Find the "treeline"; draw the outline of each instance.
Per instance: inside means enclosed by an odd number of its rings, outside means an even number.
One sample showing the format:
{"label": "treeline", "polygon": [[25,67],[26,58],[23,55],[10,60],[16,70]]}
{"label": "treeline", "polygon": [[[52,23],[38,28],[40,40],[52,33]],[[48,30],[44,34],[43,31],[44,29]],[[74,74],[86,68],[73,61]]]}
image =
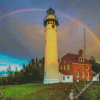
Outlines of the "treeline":
{"label": "treeline", "polygon": [[100,63],[97,63],[94,57],[92,57],[94,56],[90,57],[89,62],[91,62],[92,66],[91,67],[94,72],[98,73],[100,70]]}
{"label": "treeline", "polygon": [[19,71],[21,72],[17,71],[17,67],[15,72],[13,76],[10,65],[9,68],[7,70],[9,74],[8,73],[8,77],[1,77],[0,81],[0,85],[9,85],[22,84],[34,82],[43,82],[44,74],[44,56],[43,58],[38,60],[36,57],[36,62],[34,59],[30,59],[32,60],[25,66],[25,64],[23,64],[23,66],[22,70]]}

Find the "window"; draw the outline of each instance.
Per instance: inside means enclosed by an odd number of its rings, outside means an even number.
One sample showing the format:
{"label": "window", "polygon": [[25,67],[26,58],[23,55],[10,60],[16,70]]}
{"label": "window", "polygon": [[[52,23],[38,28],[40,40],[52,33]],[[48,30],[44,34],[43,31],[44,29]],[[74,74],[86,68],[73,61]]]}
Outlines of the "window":
{"label": "window", "polygon": [[89,77],[89,72],[87,72],[87,77]]}
{"label": "window", "polygon": [[82,78],[84,78],[84,72],[82,72]]}
{"label": "window", "polygon": [[65,77],[63,75],[63,80],[65,80]]}
{"label": "window", "polygon": [[83,59],[84,58],[80,57],[80,61],[83,61]]}
{"label": "window", "polygon": [[69,75],[67,78],[69,79]]}
{"label": "window", "polygon": [[66,70],[66,65],[64,65],[64,70]]}
{"label": "window", "polygon": [[67,70],[70,70],[70,67],[68,63],[67,68]]}
{"label": "window", "polygon": [[64,62],[65,63],[66,63],[65,59]]}
{"label": "window", "polygon": [[89,66],[87,66],[87,70],[89,70]]}
{"label": "window", "polygon": [[62,66],[60,68],[62,71]]}
{"label": "window", "polygon": [[79,75],[79,72],[76,72],[76,76],[78,79]]}

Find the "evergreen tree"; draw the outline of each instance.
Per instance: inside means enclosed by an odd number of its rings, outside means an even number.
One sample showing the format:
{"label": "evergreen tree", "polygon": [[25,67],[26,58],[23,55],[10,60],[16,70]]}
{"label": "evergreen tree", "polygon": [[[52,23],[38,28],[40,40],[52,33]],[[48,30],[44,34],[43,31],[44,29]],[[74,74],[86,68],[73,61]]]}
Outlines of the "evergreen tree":
{"label": "evergreen tree", "polygon": [[10,65],[8,69],[7,67],[8,74],[9,73],[7,78],[8,82],[8,84],[14,84],[13,76],[12,73]]}
{"label": "evergreen tree", "polygon": [[91,56],[89,60],[92,65],[92,70],[97,73],[100,71],[100,64],[96,62],[95,58],[92,56],[92,58]]}

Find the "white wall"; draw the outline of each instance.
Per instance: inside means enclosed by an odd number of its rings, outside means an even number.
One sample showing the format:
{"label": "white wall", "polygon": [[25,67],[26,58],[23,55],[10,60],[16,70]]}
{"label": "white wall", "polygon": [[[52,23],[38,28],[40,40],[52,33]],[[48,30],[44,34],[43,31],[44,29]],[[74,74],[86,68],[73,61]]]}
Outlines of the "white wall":
{"label": "white wall", "polygon": [[93,77],[93,81],[99,81],[99,75],[96,76],[98,77],[93,76],[92,79]]}
{"label": "white wall", "polygon": [[[61,74],[60,79],[61,82],[66,82],[64,83],[69,82],[73,82],[73,75],[67,75]],[[65,80],[63,80],[63,77],[65,77]],[[68,78],[69,76],[69,80]]]}

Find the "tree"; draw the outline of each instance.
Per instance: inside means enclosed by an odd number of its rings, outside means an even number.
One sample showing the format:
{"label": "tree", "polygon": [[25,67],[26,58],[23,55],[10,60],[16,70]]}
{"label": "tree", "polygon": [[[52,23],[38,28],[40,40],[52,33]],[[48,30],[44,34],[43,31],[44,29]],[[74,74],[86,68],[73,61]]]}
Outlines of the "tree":
{"label": "tree", "polygon": [[14,83],[17,83],[15,84],[19,83],[19,72],[17,70],[17,66],[14,74]]}
{"label": "tree", "polygon": [[23,81],[24,77],[24,73],[23,68],[21,71],[20,69],[19,78],[19,83],[21,84],[25,83]]}
{"label": "tree", "polygon": [[89,60],[93,66],[96,62],[94,56],[91,56]]}
{"label": "tree", "polygon": [[31,59],[32,66],[34,66],[35,62],[34,59]]}
{"label": "tree", "polygon": [[97,73],[100,71],[100,64],[96,62],[95,58],[94,57],[93,55],[92,58],[91,56],[89,60],[92,65],[92,70]]}
{"label": "tree", "polygon": [[23,64],[23,70],[25,70],[25,64]]}
{"label": "tree", "polygon": [[8,74],[9,72],[7,79],[8,77],[7,81],[8,79],[8,84],[14,84],[13,76],[12,73],[10,65],[8,69],[7,67]]}

